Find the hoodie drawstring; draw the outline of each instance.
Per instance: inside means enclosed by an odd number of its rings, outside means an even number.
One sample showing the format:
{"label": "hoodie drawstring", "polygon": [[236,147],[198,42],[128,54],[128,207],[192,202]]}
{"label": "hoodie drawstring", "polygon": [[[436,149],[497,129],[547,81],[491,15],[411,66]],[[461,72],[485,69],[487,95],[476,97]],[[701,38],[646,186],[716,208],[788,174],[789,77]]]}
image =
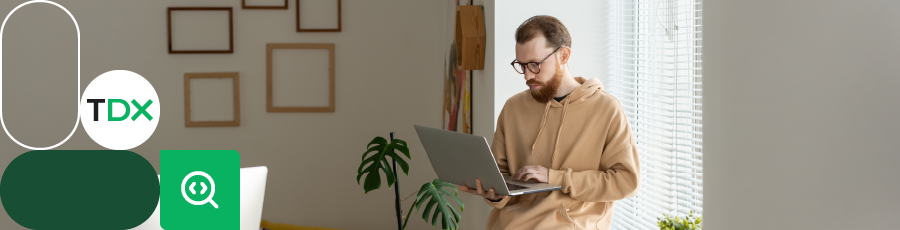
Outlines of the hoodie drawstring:
{"label": "hoodie drawstring", "polygon": [[540,126],[539,127],[539,131],[537,137],[536,137],[531,149],[531,154],[532,156],[537,142],[539,138],[542,133],[548,113],[551,104],[552,103],[548,101],[545,108],[541,122]]}
{"label": "hoodie drawstring", "polygon": [[[568,101],[571,99],[568,97],[562,101],[563,106],[563,110],[560,127],[559,127],[556,139],[554,143],[554,149],[551,156],[551,163],[555,154],[558,149],[558,144],[561,133],[566,120],[567,111],[568,105],[569,107]],[[552,102],[548,102],[543,115],[538,134],[532,146],[532,150],[531,155],[533,155],[534,150],[539,138],[542,133],[548,114],[550,106]]]}
{"label": "hoodie drawstring", "polygon": [[558,130],[557,137],[554,143],[554,149],[551,156],[551,164],[552,164],[556,151],[557,153],[559,139],[561,135],[566,119],[567,111],[567,109],[569,105],[568,100],[571,98],[566,98],[563,102],[563,107],[562,118],[560,126]]}

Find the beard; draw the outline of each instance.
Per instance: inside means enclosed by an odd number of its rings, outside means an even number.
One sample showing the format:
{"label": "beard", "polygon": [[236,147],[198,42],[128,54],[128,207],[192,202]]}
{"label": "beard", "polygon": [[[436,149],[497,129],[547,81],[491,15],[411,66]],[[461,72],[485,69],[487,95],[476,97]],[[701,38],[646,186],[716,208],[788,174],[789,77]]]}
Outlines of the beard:
{"label": "beard", "polygon": [[546,82],[537,81],[536,78],[528,80],[526,83],[528,85],[539,85],[540,87],[536,89],[531,89],[531,93],[533,98],[538,101],[542,103],[546,103],[550,101],[557,92],[562,80],[563,72],[560,67],[561,67],[557,61],[556,70],[552,78]]}

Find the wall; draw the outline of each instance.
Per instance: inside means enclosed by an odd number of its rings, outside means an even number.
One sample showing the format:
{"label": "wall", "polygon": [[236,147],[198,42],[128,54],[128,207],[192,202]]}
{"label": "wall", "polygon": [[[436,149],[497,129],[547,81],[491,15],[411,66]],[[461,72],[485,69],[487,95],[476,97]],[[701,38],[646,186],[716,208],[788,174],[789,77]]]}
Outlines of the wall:
{"label": "wall", "polygon": [[757,229],[761,226],[773,229],[896,229],[895,219],[900,210],[900,193],[897,140],[900,135],[900,92],[896,88],[900,83],[897,72],[900,35],[900,2],[871,0],[859,1],[818,1],[808,0],[780,1],[765,0],[761,1],[705,1],[703,6],[704,102],[704,229],[715,230]]}
{"label": "wall", "polygon": [[[402,0],[380,1],[343,1],[343,33],[296,33],[294,25],[294,0],[288,10],[241,10],[239,0],[91,1],[57,0],[75,16],[81,28],[81,90],[94,78],[108,70],[125,69],[139,73],[151,82],[159,95],[161,106],[160,123],[154,135],[142,145],[132,150],[142,155],[159,170],[159,149],[234,149],[241,152],[241,166],[269,166],[269,174],[263,218],[273,222],[347,229],[395,229],[393,190],[383,189],[364,194],[362,187],[355,182],[356,170],[365,144],[377,135],[386,136],[392,131],[410,144],[412,155],[410,176],[401,176],[401,195],[405,196],[436,177],[413,128],[413,124],[437,127],[441,124],[440,105],[444,59],[444,18],[449,10],[447,4],[437,1]],[[3,84],[5,123],[17,139],[31,145],[45,146],[57,143],[71,131],[76,111],[72,98],[77,75],[75,29],[65,13],[50,5],[36,4],[20,9],[9,21],[4,35]],[[265,108],[265,43],[336,43],[336,113],[266,113]],[[166,8],[170,6],[234,6],[234,54],[167,54]],[[215,71],[240,71],[241,127],[184,128],[183,74],[187,72],[210,72]],[[0,169],[4,169],[17,155],[27,151],[5,136],[0,136]],[[79,124],[72,138],[57,149],[103,149],[90,139]],[[22,229],[5,214],[0,214],[0,229]],[[6,14],[24,0],[0,2],[0,12]],[[410,229],[431,229],[419,217],[412,216]],[[464,212],[463,223],[471,219],[469,212]],[[410,200],[403,203],[404,210],[411,204]]]}

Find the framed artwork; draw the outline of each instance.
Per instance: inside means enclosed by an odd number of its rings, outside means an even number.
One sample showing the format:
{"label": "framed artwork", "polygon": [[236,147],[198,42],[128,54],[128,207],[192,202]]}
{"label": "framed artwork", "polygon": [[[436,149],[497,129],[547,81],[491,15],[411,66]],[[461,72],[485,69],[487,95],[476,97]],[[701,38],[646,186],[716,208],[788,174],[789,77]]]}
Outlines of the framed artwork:
{"label": "framed artwork", "polygon": [[277,43],[269,43],[267,47],[267,112],[335,112],[335,44]]}
{"label": "framed artwork", "polygon": [[242,0],[242,9],[288,9],[288,0]]}
{"label": "framed artwork", "polygon": [[463,70],[457,65],[456,44],[452,42],[448,55],[447,64],[444,75],[444,95],[442,117],[444,129],[472,134],[471,90],[471,81],[468,71]]}
{"label": "framed artwork", "polygon": [[340,32],[342,24],[341,5],[341,0],[296,0],[296,26],[297,32]]}
{"label": "framed artwork", "polygon": [[168,20],[168,50],[170,54],[201,53],[233,53],[234,44],[233,39],[233,11],[231,7],[169,7],[167,12]]}
{"label": "framed artwork", "polygon": [[185,95],[185,127],[240,126],[240,106],[239,73],[235,72],[227,72],[225,73],[185,73],[184,77]]}
{"label": "framed artwork", "polygon": [[442,125],[444,129],[472,134],[473,121],[472,102],[472,75],[471,71],[463,70],[459,62],[458,44],[455,40],[456,9],[459,4],[459,0],[449,0],[450,9],[447,28],[446,32],[445,41],[449,48],[446,52],[445,65],[443,77],[444,81],[444,89],[442,111]]}

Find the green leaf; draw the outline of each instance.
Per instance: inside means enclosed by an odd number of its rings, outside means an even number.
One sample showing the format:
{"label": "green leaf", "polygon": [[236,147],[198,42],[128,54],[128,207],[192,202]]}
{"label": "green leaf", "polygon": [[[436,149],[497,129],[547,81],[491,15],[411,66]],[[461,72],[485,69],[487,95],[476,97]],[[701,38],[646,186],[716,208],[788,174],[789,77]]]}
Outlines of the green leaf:
{"label": "green leaf", "polygon": [[391,169],[390,163],[385,159],[382,159],[382,162],[379,162],[384,164],[381,170],[385,172],[385,175],[388,181],[388,187],[390,188],[395,182],[396,178],[394,174]]}
{"label": "green leaf", "polygon": [[394,150],[400,150],[408,159],[410,155],[405,141],[399,139],[395,139],[390,143],[384,138],[379,136],[375,138],[367,144],[367,150],[363,153],[360,164],[358,168],[357,183],[360,183],[360,179],[365,175],[363,186],[365,193],[380,188],[381,184],[381,172],[384,172],[387,179],[387,186],[390,187],[396,182],[396,177],[393,166],[387,159],[388,156],[398,164],[404,173],[408,175],[409,165],[402,157],[394,152]]}
{"label": "green leaf", "polygon": [[392,143],[397,150],[401,151],[407,158],[411,159],[411,156],[410,156],[408,147],[406,142],[402,140],[398,139],[394,139],[393,143]]}
{"label": "green leaf", "polygon": [[[366,193],[373,190],[380,188],[381,183],[380,174],[374,173],[369,173],[366,177],[364,184],[365,192]],[[377,167],[368,167],[371,168],[376,168],[377,170]]]}
{"label": "green leaf", "polygon": [[657,218],[657,224],[661,230],[701,230],[700,225],[702,221],[702,216],[693,216],[694,212],[692,210],[689,215],[683,219],[678,216],[671,217],[664,213],[662,218]]}
{"label": "green leaf", "polygon": [[409,167],[406,161],[401,157],[395,153],[393,152],[388,152],[387,154],[393,159],[395,160],[402,170],[402,171],[408,175],[408,171]]}
{"label": "green leaf", "polygon": [[[463,203],[457,196],[457,192],[451,192],[443,187],[450,187],[457,191],[456,187],[451,184],[442,181],[435,179],[430,183],[426,183],[420,188],[415,205],[417,213],[422,204],[426,204],[422,217],[428,223],[431,215],[430,222],[434,228],[438,228],[438,219],[440,214],[440,222],[441,229],[447,229],[454,230],[459,228],[458,223],[461,217],[460,213],[464,207]],[[450,202],[447,197],[451,197],[460,208],[458,212],[453,204],[454,202]]]}

